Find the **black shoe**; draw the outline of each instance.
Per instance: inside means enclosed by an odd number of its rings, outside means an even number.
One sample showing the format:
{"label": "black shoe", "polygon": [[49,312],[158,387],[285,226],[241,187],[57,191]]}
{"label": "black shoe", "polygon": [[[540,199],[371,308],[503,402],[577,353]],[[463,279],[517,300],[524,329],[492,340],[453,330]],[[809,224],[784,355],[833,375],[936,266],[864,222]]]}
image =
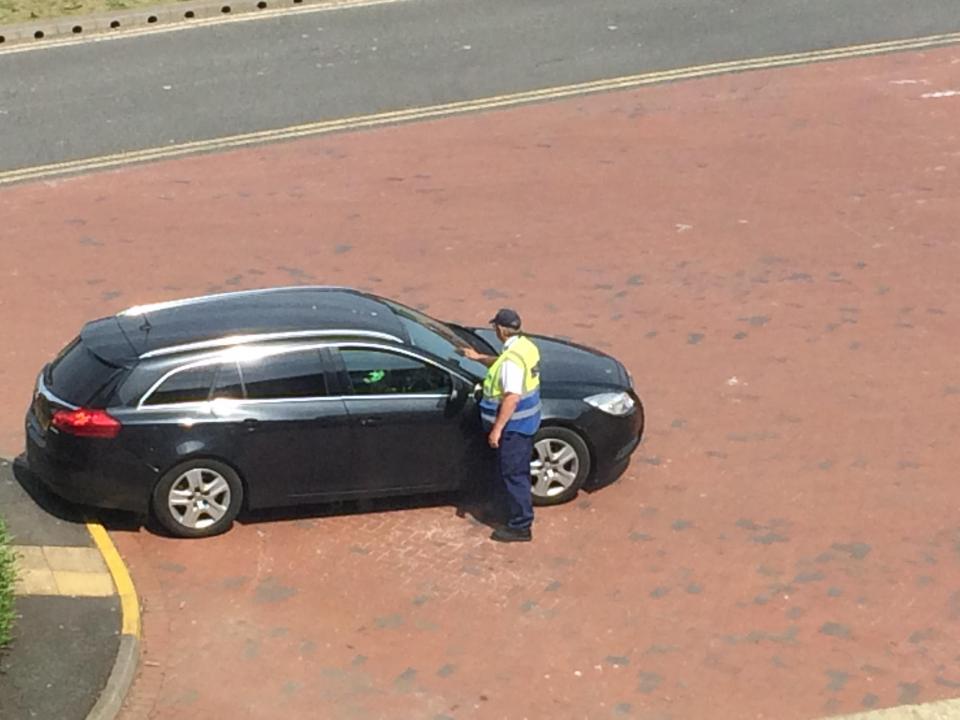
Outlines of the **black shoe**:
{"label": "black shoe", "polygon": [[505,528],[498,528],[491,534],[490,538],[495,541],[502,542],[527,542],[532,541],[532,533],[530,528],[519,529]]}

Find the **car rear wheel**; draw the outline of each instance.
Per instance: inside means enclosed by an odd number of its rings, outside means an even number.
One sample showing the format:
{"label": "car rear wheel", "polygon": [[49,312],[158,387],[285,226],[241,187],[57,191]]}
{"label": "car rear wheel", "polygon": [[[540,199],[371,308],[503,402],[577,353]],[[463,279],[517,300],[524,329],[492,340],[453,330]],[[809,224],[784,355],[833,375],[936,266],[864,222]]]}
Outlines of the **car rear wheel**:
{"label": "car rear wheel", "polygon": [[180,464],[165,473],[155,487],[152,500],[153,512],[159,523],[172,534],[179,537],[206,537],[224,532],[230,528],[242,505],[243,497],[243,488],[239,477],[232,468],[215,460],[199,459]]}
{"label": "car rear wheel", "polygon": [[540,429],[534,439],[533,457],[531,461],[531,472],[532,492],[534,504],[542,506],[564,503],[575,497],[589,474],[591,463],[589,451],[585,442],[576,432],[562,427],[548,426]]}

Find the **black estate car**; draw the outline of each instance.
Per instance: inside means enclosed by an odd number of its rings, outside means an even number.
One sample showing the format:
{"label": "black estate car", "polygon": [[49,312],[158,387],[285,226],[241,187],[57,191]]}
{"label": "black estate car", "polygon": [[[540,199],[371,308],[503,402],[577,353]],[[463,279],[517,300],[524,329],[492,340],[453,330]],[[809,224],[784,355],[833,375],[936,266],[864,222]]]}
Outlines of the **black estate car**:
{"label": "black estate car", "polygon": [[[175,535],[195,537],[226,531],[240,510],[355,498],[453,490],[492,474],[491,454],[479,421],[478,388],[487,368],[463,356],[466,346],[490,355],[499,351],[493,331],[443,323],[394,302],[348,288],[288,287],[230,293],[134,307],[113,316],[93,321],[41,372],[25,422],[29,468],[55,493],[75,503],[154,514],[163,526]],[[643,410],[625,367],[607,355],[559,340],[533,336],[541,351],[543,421],[531,462],[534,498],[540,505],[568,501],[586,484],[603,484],[622,472],[643,431]]]}

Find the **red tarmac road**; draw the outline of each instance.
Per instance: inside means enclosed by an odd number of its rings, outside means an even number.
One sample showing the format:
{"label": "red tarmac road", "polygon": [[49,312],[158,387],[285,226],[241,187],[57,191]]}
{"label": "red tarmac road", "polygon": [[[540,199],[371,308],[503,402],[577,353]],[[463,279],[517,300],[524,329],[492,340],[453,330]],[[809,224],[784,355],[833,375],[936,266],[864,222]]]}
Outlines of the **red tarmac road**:
{"label": "red tarmac road", "polygon": [[0,315],[6,334],[0,381],[0,447],[9,455],[21,451],[20,419],[37,369],[88,319],[143,301],[281,283],[349,283],[424,306],[436,316],[481,324],[502,303],[519,307],[532,330],[569,336],[611,351],[631,367],[648,412],[648,433],[630,469],[617,485],[538,514],[533,545],[502,547],[486,540],[489,530],[445,505],[252,522],[208,541],[175,541],[142,530],[113,532],[144,601],[145,662],[121,718],[386,718],[802,718],[960,695],[960,517],[957,498],[960,322],[960,130],[960,47],[729,76],[168,162],[1,191],[4,257]]}

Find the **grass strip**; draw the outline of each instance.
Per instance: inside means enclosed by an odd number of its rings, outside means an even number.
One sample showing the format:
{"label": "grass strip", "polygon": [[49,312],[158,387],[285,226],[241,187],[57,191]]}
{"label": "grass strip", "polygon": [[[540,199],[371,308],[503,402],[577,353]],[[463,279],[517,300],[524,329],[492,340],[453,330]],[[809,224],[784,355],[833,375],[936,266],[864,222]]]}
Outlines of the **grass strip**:
{"label": "grass strip", "polygon": [[68,16],[95,14],[111,11],[130,10],[138,8],[183,2],[185,0],[0,0],[0,25],[14,24]]}
{"label": "grass strip", "polygon": [[15,558],[10,539],[4,522],[0,517],[0,649],[10,643],[15,614],[14,603]]}

